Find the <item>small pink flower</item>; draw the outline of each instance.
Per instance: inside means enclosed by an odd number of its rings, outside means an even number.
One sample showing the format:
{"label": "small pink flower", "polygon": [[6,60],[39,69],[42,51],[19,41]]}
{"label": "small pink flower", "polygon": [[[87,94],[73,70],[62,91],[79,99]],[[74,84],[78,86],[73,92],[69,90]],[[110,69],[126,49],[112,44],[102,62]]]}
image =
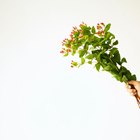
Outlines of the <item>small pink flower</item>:
{"label": "small pink flower", "polygon": [[99,35],[102,33],[99,31],[96,33]]}
{"label": "small pink flower", "polygon": [[74,30],[77,30],[77,27],[73,27]]}
{"label": "small pink flower", "polygon": [[71,52],[71,49],[67,49],[67,52]]}
{"label": "small pink flower", "polygon": [[79,38],[82,38],[84,36],[81,34],[80,33]]}
{"label": "small pink flower", "polygon": [[103,36],[104,34],[105,36],[105,32],[104,31],[101,32]]}
{"label": "small pink flower", "polygon": [[59,52],[63,54],[65,52],[62,50]]}
{"label": "small pink flower", "polygon": [[73,36],[73,34],[70,34],[71,39]]}
{"label": "small pink flower", "polygon": [[80,27],[87,26],[83,21],[79,26]]}
{"label": "small pink flower", "polygon": [[70,41],[71,42],[75,41],[74,40],[73,36]]}
{"label": "small pink flower", "polygon": [[101,21],[101,25],[105,26],[106,25],[102,22]]}
{"label": "small pink flower", "polygon": [[100,30],[103,28],[99,25],[97,25],[97,29]]}

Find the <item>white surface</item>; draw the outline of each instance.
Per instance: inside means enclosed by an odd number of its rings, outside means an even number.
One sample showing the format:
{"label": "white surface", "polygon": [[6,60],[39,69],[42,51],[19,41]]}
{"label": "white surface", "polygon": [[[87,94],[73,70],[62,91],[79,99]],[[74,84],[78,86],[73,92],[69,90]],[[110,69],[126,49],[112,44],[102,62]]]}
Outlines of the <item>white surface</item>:
{"label": "white surface", "polygon": [[122,56],[126,57],[128,61],[128,68],[140,78],[140,67],[139,63],[140,57],[139,39],[140,25],[140,1],[136,0],[69,0],[70,1],[61,0],[0,0],[0,140],[139,140],[140,112],[134,98],[127,93],[124,85],[118,82],[107,73],[102,72],[98,73],[96,70],[89,66],[78,69],[71,69],[70,64],[71,60],[68,58],[63,58],[59,53],[61,46],[61,41],[68,36],[73,26],[77,26],[83,21],[90,25],[94,25],[99,22],[112,23],[111,31],[115,34],[119,42],[118,46]]}

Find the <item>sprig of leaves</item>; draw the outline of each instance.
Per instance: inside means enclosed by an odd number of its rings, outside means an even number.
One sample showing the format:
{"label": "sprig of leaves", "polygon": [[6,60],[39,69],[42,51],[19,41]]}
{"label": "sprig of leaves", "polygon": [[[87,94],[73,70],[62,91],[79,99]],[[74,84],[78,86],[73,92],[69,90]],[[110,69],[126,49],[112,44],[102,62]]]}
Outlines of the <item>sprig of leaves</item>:
{"label": "sprig of leaves", "polygon": [[118,45],[118,40],[115,39],[115,35],[112,33],[110,31],[111,24],[110,23],[106,25],[103,23],[98,23],[96,27],[94,26],[91,27],[84,23],[83,23],[78,26],[80,27],[73,27],[73,29],[71,33],[69,38],[65,39],[62,43],[63,47],[61,51],[61,52],[64,56],[68,56],[70,54],[73,56],[78,55],[80,62],[74,61],[71,62],[71,67],[79,67],[87,63],[94,66],[98,72],[100,70],[109,72],[118,81],[126,83],[131,80],[136,80],[136,75],[132,74],[123,64],[128,62],[127,61],[125,57],[121,57],[120,53],[116,45]]}

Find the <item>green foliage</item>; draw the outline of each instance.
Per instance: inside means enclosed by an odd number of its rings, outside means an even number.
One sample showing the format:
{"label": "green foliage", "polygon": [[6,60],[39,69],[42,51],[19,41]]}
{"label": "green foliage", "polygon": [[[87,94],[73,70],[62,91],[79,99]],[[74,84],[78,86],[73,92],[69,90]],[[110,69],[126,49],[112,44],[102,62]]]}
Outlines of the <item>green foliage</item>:
{"label": "green foliage", "polygon": [[97,71],[101,70],[100,69],[101,64],[100,63],[96,63],[95,66]]}
{"label": "green foliage", "polygon": [[94,58],[94,54],[88,54],[86,57],[86,59],[93,59]]}
{"label": "green foliage", "polygon": [[121,64],[126,63],[127,63],[127,62],[126,58],[122,58],[121,63]]}
{"label": "green foliage", "polygon": [[111,25],[112,24],[107,24],[104,30],[106,32],[110,29]]}
{"label": "green foliage", "polygon": [[132,75],[132,73],[122,64],[127,63],[127,61],[125,57],[122,58],[119,51],[117,47],[113,47],[117,45],[118,45],[118,40],[115,40],[115,35],[113,34],[109,31],[111,26],[111,24],[110,23],[106,25],[103,23],[97,24],[97,27],[93,26],[91,27],[84,23],[83,23],[78,27],[73,27],[73,29],[69,39],[65,39],[62,43],[64,47],[61,52],[62,54],[63,52],[64,56],[68,56],[70,54],[74,56],[77,54],[80,59],[80,62],[77,62],[73,61],[71,66],[74,67],[78,67],[87,63],[87,64],[94,65],[97,71],[101,71],[100,70],[109,72],[116,80],[127,83],[130,80],[136,80],[136,75]]}
{"label": "green foliage", "polygon": [[93,26],[91,30],[94,35],[96,32],[96,30],[94,26]]}
{"label": "green foliage", "polygon": [[118,41],[117,39],[114,43],[113,41],[113,45],[118,45]]}
{"label": "green foliage", "polygon": [[79,56],[80,58],[84,56],[86,52],[86,50],[84,49],[80,50],[79,51]]}
{"label": "green foliage", "polygon": [[85,62],[85,58],[81,58],[81,64],[83,65]]}

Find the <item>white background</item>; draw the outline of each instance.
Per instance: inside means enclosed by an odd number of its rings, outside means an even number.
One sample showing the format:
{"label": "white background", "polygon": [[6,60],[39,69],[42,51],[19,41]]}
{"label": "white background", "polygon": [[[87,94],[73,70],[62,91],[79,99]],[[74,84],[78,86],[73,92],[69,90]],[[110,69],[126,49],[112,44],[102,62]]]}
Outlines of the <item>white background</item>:
{"label": "white background", "polygon": [[103,72],[98,72],[90,66],[86,65],[78,69],[70,69],[71,58],[63,58],[60,54],[62,40],[68,36],[73,26],[77,26],[83,21],[89,25],[96,25],[98,22],[111,23],[111,32],[115,34],[119,42],[118,47],[122,57],[126,57],[128,62],[126,65],[132,73],[136,74],[139,81],[140,78],[140,48],[139,43],[140,39],[140,0],[135,0],[61,0],[0,0],[0,140],[140,140],[140,111],[134,98],[127,93],[124,84],[117,82],[110,74]]}

